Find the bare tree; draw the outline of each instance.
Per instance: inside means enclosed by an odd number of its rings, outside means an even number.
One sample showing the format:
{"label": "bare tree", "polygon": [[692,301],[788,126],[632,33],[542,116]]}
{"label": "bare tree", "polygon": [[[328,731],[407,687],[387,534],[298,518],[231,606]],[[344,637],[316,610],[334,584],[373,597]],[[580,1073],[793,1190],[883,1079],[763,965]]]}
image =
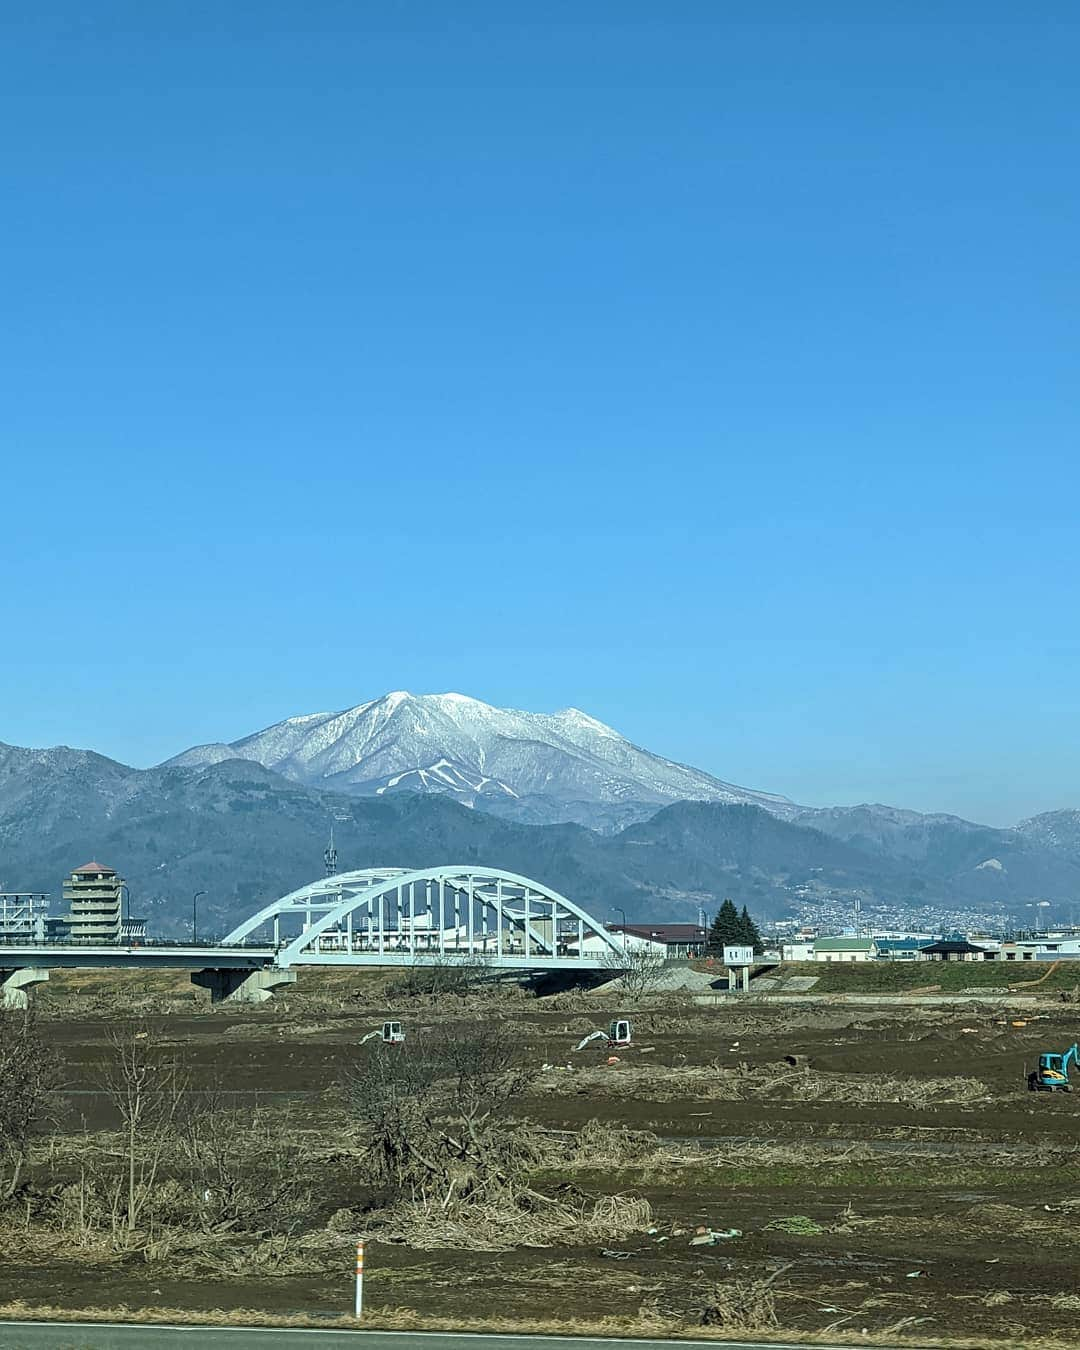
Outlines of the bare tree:
{"label": "bare tree", "polygon": [[624,945],[618,952],[608,948],[603,957],[605,969],[621,979],[624,990],[631,996],[640,996],[648,993],[656,988],[666,960],[664,953],[644,944]]}
{"label": "bare tree", "polygon": [[29,1153],[32,1138],[48,1114],[50,1094],[57,1085],[59,1076],[59,1057],[39,1036],[32,1012],[0,1006],[0,1200],[9,1202],[18,1188]]}
{"label": "bare tree", "polygon": [[189,1094],[178,1137],[179,1158],[195,1199],[197,1220],[204,1232],[219,1235],[235,1232],[273,1236],[293,1231],[311,1196],[290,1144],[287,1118],[268,1111],[252,1113],[219,1086],[195,1098]]}
{"label": "bare tree", "polygon": [[133,1021],[117,1027],[108,1038],[113,1057],[105,1070],[105,1089],[121,1119],[125,1178],[114,1190],[114,1226],[124,1227],[129,1233],[136,1229],[159,1173],[164,1156],[175,1143],[176,1123],[185,1085],[180,1067],[166,1052],[157,1029],[144,1022]]}
{"label": "bare tree", "polygon": [[444,1033],[434,1046],[436,1060],[449,1080],[455,1112],[474,1138],[517,1095],[524,1089],[535,1075],[522,1064],[520,1043],[502,1022],[482,1019],[463,1032]]}
{"label": "bare tree", "polygon": [[353,1074],[348,1085],[348,1099],[368,1145],[368,1156],[379,1180],[397,1194],[427,1201],[436,1198],[444,1212],[453,1200],[465,1202],[493,1189],[514,1189],[528,1159],[509,1137],[499,1118],[510,1100],[533,1076],[521,1066],[519,1044],[504,1024],[482,1021],[427,1039],[415,1038],[399,1049],[379,1046]]}
{"label": "bare tree", "polygon": [[401,974],[387,985],[386,993],[392,997],[440,996],[453,994],[463,997],[479,991],[491,976],[491,964],[480,954],[456,957],[452,951],[446,953],[435,951],[425,955],[414,964],[404,968]]}
{"label": "bare tree", "polygon": [[428,1126],[434,1110],[440,1067],[424,1040],[416,1036],[400,1047],[384,1047],[380,1043],[350,1075],[347,1085],[348,1100],[368,1142],[368,1155],[378,1181],[399,1190],[421,1185],[426,1177],[438,1173],[439,1165],[428,1153]]}

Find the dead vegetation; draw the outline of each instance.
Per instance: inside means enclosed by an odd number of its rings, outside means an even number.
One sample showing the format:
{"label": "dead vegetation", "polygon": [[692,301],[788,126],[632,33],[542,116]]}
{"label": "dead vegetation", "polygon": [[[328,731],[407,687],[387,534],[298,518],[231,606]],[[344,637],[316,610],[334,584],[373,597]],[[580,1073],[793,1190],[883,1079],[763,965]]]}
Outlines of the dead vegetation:
{"label": "dead vegetation", "polygon": [[0,1203],[10,1202],[19,1187],[35,1133],[46,1119],[50,1108],[50,1095],[59,1078],[59,1060],[39,1036],[32,1013],[0,1006]]}
{"label": "dead vegetation", "polygon": [[657,1102],[691,1099],[710,1101],[761,1099],[832,1103],[891,1103],[920,1108],[942,1105],[970,1105],[988,1098],[985,1084],[972,1077],[895,1078],[886,1075],[825,1072],[807,1068],[794,1068],[784,1060],[773,1064],[726,1066],[720,1064],[672,1066],[619,1063],[545,1075],[533,1090],[544,1095],[601,1095],[611,1097],[632,1097]]}
{"label": "dead vegetation", "polygon": [[[397,995],[411,1009],[407,1051],[355,1043],[373,1019],[309,1001],[293,1022],[273,1008],[244,1017],[228,1013],[214,1031],[241,1077],[280,1060],[275,1086],[299,1063],[307,1075],[294,1106],[252,1107],[263,1095],[206,1088],[206,1049],[197,1079],[185,1062],[193,1042],[164,1019],[118,1044],[96,1027],[84,1062],[110,1064],[109,1127],[51,1135],[44,1116],[31,1129],[21,1176],[0,1217],[0,1253],[43,1300],[73,1265],[102,1288],[101,1303],[129,1302],[133,1319],[166,1296],[199,1308],[265,1301],[268,1321],[288,1322],[281,1309],[311,1307],[324,1327],[347,1301],[350,1246],[358,1234],[372,1238],[369,1325],[759,1339],[783,1337],[834,1344],[897,1343],[1035,1347],[1038,1329],[1058,1331],[1060,1346],[1080,1344],[1080,1306],[1069,1273],[1080,1186],[1068,1099],[1013,1104],[1021,1129],[1001,1132],[992,1065],[1014,1036],[1007,1029],[971,1079],[963,1027],[939,1020],[923,1046],[924,1014],[903,1023],[838,1014],[776,1017],[766,1037],[759,1011],[717,1016],[666,1005],[633,1012],[636,1047],[615,1064],[543,1073],[539,1066],[609,1015],[566,1009],[521,1019],[515,999],[475,991]],[[311,1064],[357,1067],[348,1093],[319,1095]],[[538,1290],[560,1288],[557,1320],[537,1322]],[[719,1054],[742,1037],[747,1064],[690,1063]],[[701,1225],[741,1235],[693,1248]],[[719,1102],[741,1103],[723,1124],[738,1137],[717,1137]],[[248,1313],[205,1312],[208,1322],[249,1321]],[[1037,1290],[1024,1279],[1023,1261],[1061,1269],[1040,1268]],[[778,1062],[790,1050],[827,1070]],[[1021,1111],[1055,1129],[1024,1129]],[[775,1106],[806,1102],[815,1109],[781,1113]],[[1033,1046],[1049,1036],[1042,1025],[1026,1033]],[[681,1109],[654,1111],[655,1100],[678,1102]],[[921,1111],[906,1121],[895,1105]],[[350,998],[344,979],[332,999]],[[654,1133],[631,1123],[659,1121]],[[993,1100],[995,1111],[967,1110]]]}
{"label": "dead vegetation", "polygon": [[379,1048],[352,1076],[347,1094],[362,1136],[367,1142],[365,1159],[385,1199],[381,1210],[363,1217],[362,1226],[386,1239],[419,1248],[454,1246],[495,1251],[513,1246],[547,1246],[570,1239],[603,1240],[618,1238],[648,1223],[650,1212],[646,1202],[624,1196],[606,1196],[596,1200],[570,1192],[554,1198],[538,1191],[529,1178],[546,1157],[543,1137],[506,1119],[507,1105],[531,1083],[535,1072],[521,1066],[519,1044],[501,1023],[479,1021],[457,1031],[393,1049]]}
{"label": "dead vegetation", "polygon": [[420,1250],[443,1248],[480,1251],[499,1251],[521,1246],[539,1248],[561,1245],[595,1244],[624,1239],[648,1228],[653,1214],[647,1201],[635,1196],[617,1194],[590,1198],[568,1189],[556,1199],[537,1202],[534,1195],[491,1197],[482,1205],[437,1207],[425,1201],[400,1202],[384,1216],[373,1216],[374,1230],[383,1241],[399,1242]]}
{"label": "dead vegetation", "polygon": [[785,1264],[769,1275],[758,1278],[738,1278],[714,1284],[705,1298],[700,1319],[703,1326],[722,1328],[726,1333],[751,1334],[771,1331],[780,1325],[776,1304],[775,1283],[791,1266]]}
{"label": "dead vegetation", "polygon": [[[343,1233],[369,1232],[422,1250],[446,1246],[479,1251],[615,1240],[649,1226],[650,1206],[632,1195],[590,1195],[568,1185],[549,1195],[534,1186],[531,1176],[550,1157],[551,1141],[539,1131],[517,1127],[508,1119],[507,1106],[530,1083],[533,1071],[522,1065],[519,1045],[500,1021],[477,1020],[446,1034],[418,1038],[406,1048],[374,1045],[350,1077],[344,1110],[336,1112],[339,1146],[329,1150],[331,1166],[346,1173],[368,1200],[320,1221],[313,1194],[320,1158],[319,1140],[297,1138],[281,1110],[252,1110],[220,1087],[193,1091],[189,1072],[157,1024],[132,1020],[109,1034],[102,1085],[120,1123],[117,1130],[68,1138],[61,1149],[37,1147],[41,1166],[62,1169],[65,1180],[19,1185],[23,1163],[13,1162],[7,1190],[13,1203],[0,1216],[0,1247],[10,1253],[49,1255],[72,1247],[102,1263],[135,1258],[150,1265],[167,1260],[174,1275],[232,1279],[239,1271],[284,1274],[320,1269],[340,1252]],[[29,1128],[40,1120],[28,1106],[16,1122],[12,1096],[9,1154],[21,1160],[30,1149]],[[34,1045],[31,1024],[15,1024],[7,1043],[25,1056]]]}

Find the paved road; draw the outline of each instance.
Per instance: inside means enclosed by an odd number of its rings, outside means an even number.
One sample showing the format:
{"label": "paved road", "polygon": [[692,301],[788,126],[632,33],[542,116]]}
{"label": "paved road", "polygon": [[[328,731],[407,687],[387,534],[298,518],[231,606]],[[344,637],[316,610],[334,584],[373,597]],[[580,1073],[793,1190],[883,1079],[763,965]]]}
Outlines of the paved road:
{"label": "paved road", "polygon": [[441,1350],[442,1346],[452,1350],[656,1350],[676,1346],[691,1350],[831,1350],[826,1346],[805,1347],[791,1342],[753,1343],[554,1337],[370,1331],[216,1328],[205,1326],[169,1326],[0,1322],[0,1346],[5,1350],[144,1350],[279,1350]]}

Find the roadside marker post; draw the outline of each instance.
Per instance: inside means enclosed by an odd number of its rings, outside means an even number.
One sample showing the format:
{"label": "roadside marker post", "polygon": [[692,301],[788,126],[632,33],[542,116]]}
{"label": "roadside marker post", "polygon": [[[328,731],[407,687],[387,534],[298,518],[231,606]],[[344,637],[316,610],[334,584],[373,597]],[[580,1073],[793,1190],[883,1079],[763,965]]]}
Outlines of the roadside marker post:
{"label": "roadside marker post", "polygon": [[364,1241],[358,1241],[356,1252],[355,1316],[358,1320],[362,1317],[363,1296]]}

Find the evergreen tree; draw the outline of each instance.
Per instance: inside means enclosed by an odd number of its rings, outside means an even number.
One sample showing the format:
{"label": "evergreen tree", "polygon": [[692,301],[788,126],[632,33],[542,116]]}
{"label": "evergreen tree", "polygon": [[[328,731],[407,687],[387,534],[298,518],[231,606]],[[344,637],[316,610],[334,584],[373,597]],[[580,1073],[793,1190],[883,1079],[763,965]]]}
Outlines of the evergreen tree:
{"label": "evergreen tree", "polygon": [[752,946],[755,955],[761,955],[764,949],[764,945],[759,929],[750,914],[745,903],[738,917],[738,922],[740,934],[739,940],[746,945]]}
{"label": "evergreen tree", "polygon": [[726,898],[714,918],[707,937],[706,950],[711,955],[722,956],[724,946],[737,944],[743,941],[739,914],[730,898]]}

